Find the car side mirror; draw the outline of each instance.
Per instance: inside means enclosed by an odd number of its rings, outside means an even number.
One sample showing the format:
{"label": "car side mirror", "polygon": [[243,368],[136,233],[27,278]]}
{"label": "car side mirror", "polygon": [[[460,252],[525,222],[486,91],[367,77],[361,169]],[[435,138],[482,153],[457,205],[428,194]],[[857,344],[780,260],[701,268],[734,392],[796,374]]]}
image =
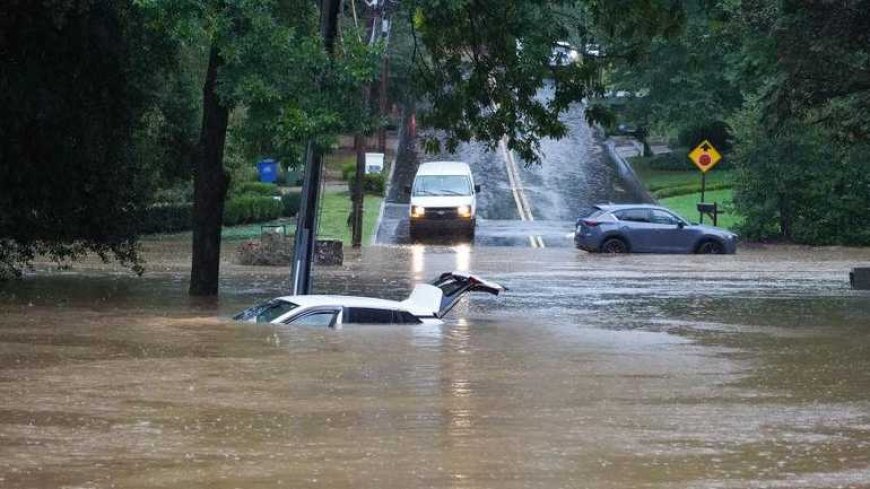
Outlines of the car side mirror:
{"label": "car side mirror", "polygon": [[404,191],[406,194],[410,194],[411,192],[411,186],[409,185],[405,185],[404,187]]}
{"label": "car side mirror", "polygon": [[679,229],[683,229],[686,225],[685,222],[681,221],[680,220],[677,224],[677,228]]}
{"label": "car side mirror", "polygon": [[474,188],[475,193],[479,193],[481,190],[481,186],[480,184],[476,184],[475,183]]}

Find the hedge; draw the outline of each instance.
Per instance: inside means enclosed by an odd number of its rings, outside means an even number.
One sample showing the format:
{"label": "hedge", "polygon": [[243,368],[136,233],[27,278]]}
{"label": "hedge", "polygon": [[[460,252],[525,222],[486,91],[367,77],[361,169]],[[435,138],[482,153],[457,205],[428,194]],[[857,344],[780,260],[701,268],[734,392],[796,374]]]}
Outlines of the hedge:
{"label": "hedge", "polygon": [[[366,174],[364,181],[364,192],[376,195],[382,196],[384,195],[385,181],[383,174],[379,173],[375,173],[371,174]],[[351,193],[353,192],[354,184],[356,177],[355,173],[349,176],[348,183],[348,187]]]}
{"label": "hedge", "polygon": [[268,221],[276,219],[281,216],[283,208],[281,200],[270,197],[251,195],[243,195],[226,201],[223,218],[223,224],[228,226]]}
{"label": "hedge", "polygon": [[[254,195],[245,195],[226,201],[224,211],[223,224],[227,226],[268,221],[280,218],[285,207],[283,201],[274,198]],[[182,204],[160,204],[149,207],[142,215],[139,220],[138,233],[143,234],[170,233],[192,230],[192,203],[184,203]]]}
{"label": "hedge", "polygon": [[230,200],[247,195],[252,195],[272,197],[280,195],[280,191],[276,185],[272,183],[254,182],[242,182],[230,188]]}
{"label": "hedge", "polygon": [[[700,183],[696,184],[692,184],[661,188],[652,192],[654,197],[658,199],[691,194],[700,193],[701,189]],[[728,189],[733,187],[732,182],[722,182],[718,183],[709,183],[705,186],[706,191],[711,191]]]}
{"label": "hedge", "polygon": [[138,221],[138,232],[142,234],[167,233],[178,232],[192,229],[192,217],[193,203],[187,203],[156,204],[150,207],[145,210]]}

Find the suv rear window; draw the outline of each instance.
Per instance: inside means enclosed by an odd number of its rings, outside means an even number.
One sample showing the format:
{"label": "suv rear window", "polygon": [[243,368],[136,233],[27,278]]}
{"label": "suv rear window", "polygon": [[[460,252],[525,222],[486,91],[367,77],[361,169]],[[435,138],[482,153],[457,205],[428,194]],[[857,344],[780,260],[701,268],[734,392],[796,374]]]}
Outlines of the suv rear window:
{"label": "suv rear window", "polygon": [[619,211],[613,213],[620,221],[643,222],[649,222],[649,211],[645,209],[627,209]]}

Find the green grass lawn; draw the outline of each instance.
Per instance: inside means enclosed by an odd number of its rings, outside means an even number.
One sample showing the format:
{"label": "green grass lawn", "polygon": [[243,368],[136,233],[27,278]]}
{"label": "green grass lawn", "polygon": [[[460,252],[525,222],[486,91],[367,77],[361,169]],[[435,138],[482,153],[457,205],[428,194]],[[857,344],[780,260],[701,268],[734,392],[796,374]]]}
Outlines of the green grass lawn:
{"label": "green grass lawn", "polygon": [[[673,210],[690,221],[699,222],[699,214],[696,208],[697,203],[701,201],[700,189],[701,185],[701,173],[691,167],[688,162],[686,171],[661,170],[649,167],[648,162],[650,158],[636,157],[629,160],[635,172],[653,196],[658,200],[660,204]],[[719,215],[718,226],[731,229],[740,223],[740,217],[734,214],[732,208],[732,196],[731,183],[733,179],[733,170],[720,170],[715,168],[707,172],[705,200],[709,202],[717,202],[720,208],[725,208],[727,213]],[[705,217],[705,224],[712,224],[709,218]]]}
{"label": "green grass lawn", "polygon": [[[339,191],[337,192],[327,192],[322,195],[322,208],[319,220],[318,231],[318,237],[324,239],[341,239],[346,246],[351,244],[350,227],[346,224],[351,208],[350,195],[348,191]],[[363,235],[363,243],[368,244],[373,233],[381,202],[384,198],[366,194],[364,202]]]}
{"label": "green grass lawn", "polygon": [[[701,201],[701,197],[700,193],[694,193],[661,199],[660,198],[659,203],[692,222],[699,222],[699,214],[696,207],[697,203]],[[705,195],[706,202],[717,202],[720,208],[724,208],[727,213],[718,215],[718,227],[722,227],[728,229],[733,229],[741,222],[741,218],[733,213],[731,204],[732,200],[732,189],[724,189],[722,190],[708,191]],[[712,225],[712,221],[706,215],[703,223]]]}

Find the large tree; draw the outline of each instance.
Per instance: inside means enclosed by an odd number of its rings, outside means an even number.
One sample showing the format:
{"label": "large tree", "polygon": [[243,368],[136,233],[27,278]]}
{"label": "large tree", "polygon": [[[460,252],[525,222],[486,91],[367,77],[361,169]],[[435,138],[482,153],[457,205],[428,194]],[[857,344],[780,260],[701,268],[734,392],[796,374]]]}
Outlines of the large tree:
{"label": "large tree", "polygon": [[[11,0],[0,5],[0,231],[0,275],[16,273],[39,252],[60,261],[95,252],[105,259],[114,257],[141,270],[136,244],[135,219],[147,198],[148,184],[135,164],[132,152],[132,136],[139,114],[151,96],[149,86],[166,66],[165,60],[173,57],[173,46],[146,27],[147,19],[128,2],[100,0],[48,0],[39,2]],[[141,44],[148,45],[149,50],[141,50]]]}

